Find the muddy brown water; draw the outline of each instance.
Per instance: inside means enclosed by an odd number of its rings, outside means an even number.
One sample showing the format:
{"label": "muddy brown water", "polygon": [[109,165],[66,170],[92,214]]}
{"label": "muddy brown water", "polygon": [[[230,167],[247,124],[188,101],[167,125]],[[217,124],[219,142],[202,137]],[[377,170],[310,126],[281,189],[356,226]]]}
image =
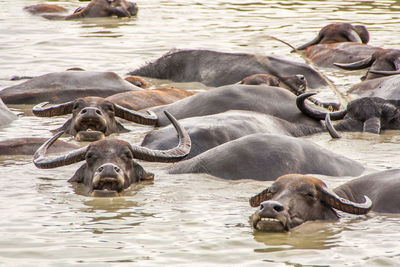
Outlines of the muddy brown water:
{"label": "muddy brown water", "polygon": [[[339,222],[316,222],[308,223],[290,233],[272,234],[254,232],[248,223],[248,216],[255,211],[248,205],[248,198],[271,183],[250,180],[228,181],[205,175],[166,175],[167,164],[143,162],[144,167],[156,174],[154,182],[135,185],[121,198],[93,198],[84,195],[84,189],[66,183],[80,164],[48,170],[35,169],[29,157],[0,157],[0,266],[115,266],[135,264],[142,266],[381,266],[400,265],[400,216],[372,213],[366,216],[343,215]],[[39,0],[0,0],[0,57],[1,61],[0,88],[19,83],[8,80],[14,75],[39,75],[74,67],[95,71],[113,71],[122,76],[131,70],[162,55],[173,48],[200,48],[234,52],[246,52],[279,56],[303,62],[300,56],[290,53],[290,47],[267,37],[274,36],[297,46],[313,38],[321,27],[332,22],[362,23],[368,27],[371,35],[371,44],[388,48],[399,48],[400,1],[201,1],[160,1],[150,0],[137,2],[140,10],[137,18],[125,19],[112,18],[77,21],[49,21],[22,11],[23,6],[46,2]],[[379,135],[346,132],[341,140],[332,140],[326,133],[304,138],[364,164],[369,172],[400,167],[400,138],[398,132],[389,131]],[[35,136],[50,136],[49,130],[58,127],[66,118],[35,118],[26,113],[17,120],[0,130],[0,141],[12,137]],[[342,92],[358,81],[363,71],[350,72],[321,69]],[[125,123],[133,132],[114,136],[138,144],[151,128]],[[168,81],[152,80],[156,85],[170,85],[193,90],[213,90],[197,83],[174,84]],[[323,177],[329,186],[334,187],[352,178]],[[64,6],[71,11],[85,2],[73,1],[51,1]],[[337,100],[335,95],[329,87],[318,90],[325,99]],[[29,110],[32,106],[14,106],[13,110],[20,113]]]}

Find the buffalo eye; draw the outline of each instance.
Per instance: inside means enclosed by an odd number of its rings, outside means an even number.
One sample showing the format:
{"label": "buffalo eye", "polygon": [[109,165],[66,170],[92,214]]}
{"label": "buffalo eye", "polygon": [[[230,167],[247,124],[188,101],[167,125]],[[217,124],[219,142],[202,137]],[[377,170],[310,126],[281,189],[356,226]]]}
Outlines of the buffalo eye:
{"label": "buffalo eye", "polygon": [[305,192],[302,194],[305,198],[314,200],[315,199],[315,195],[314,192],[309,191],[311,192]]}
{"label": "buffalo eye", "polygon": [[127,160],[132,160],[133,159],[133,155],[132,155],[131,151],[127,151],[123,153],[122,157]]}
{"label": "buffalo eye", "polygon": [[102,107],[108,112],[113,112],[115,111],[114,106],[113,104],[109,103],[108,103]]}
{"label": "buffalo eye", "polygon": [[86,161],[92,161],[96,159],[97,158],[96,154],[92,152],[88,152],[86,155]]}
{"label": "buffalo eye", "polygon": [[74,103],[73,108],[73,110],[75,110],[79,109],[81,105],[79,104],[81,103]]}

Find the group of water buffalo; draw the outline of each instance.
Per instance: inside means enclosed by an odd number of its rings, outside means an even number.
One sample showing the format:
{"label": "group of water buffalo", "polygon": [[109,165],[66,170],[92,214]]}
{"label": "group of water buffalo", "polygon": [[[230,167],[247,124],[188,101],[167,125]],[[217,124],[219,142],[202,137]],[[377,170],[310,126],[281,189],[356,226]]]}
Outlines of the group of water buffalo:
{"label": "group of water buffalo", "polygon": [[[322,180],[303,174],[316,174],[332,176],[360,176],[365,168],[355,161],[327,150],[311,142],[296,137],[329,131],[332,137],[339,137],[338,131],[362,131],[377,134],[385,130],[400,130],[400,94],[397,86],[400,76],[400,50],[368,46],[369,34],[364,26],[339,23],[325,26],[314,40],[297,48],[317,66],[348,69],[369,68],[359,84],[354,85],[348,92],[359,96],[340,111],[338,104],[319,101],[306,89],[327,86],[327,81],[309,65],[279,58],[242,53],[229,53],[205,50],[173,50],[156,60],[130,72],[124,80],[114,73],[71,70],[43,75],[1,90],[0,95],[5,104],[32,104],[34,116],[48,117],[72,114],[64,124],[55,130],[56,134],[49,140],[29,138],[5,140],[0,146],[5,153],[34,154],[34,164],[40,168],[53,168],[85,161],[69,181],[85,184],[94,196],[117,196],[132,184],[144,180],[153,179],[153,174],[145,171],[135,159],[163,162],[177,162],[168,169],[168,173],[205,173],[225,179],[250,179],[274,181],[272,185],[250,199],[251,206],[259,208],[250,219],[254,228],[264,231],[287,231],[307,221],[338,219],[335,209],[354,214],[365,214],[369,211],[395,213],[400,212],[400,170],[392,170],[365,175],[329,191]],[[140,146],[116,139],[107,138],[110,134],[129,132],[116,117],[133,122],[158,127],[146,135]],[[198,93],[175,88],[163,88],[149,89],[147,83],[141,77],[166,79],[178,82],[199,82],[215,88]],[[79,14],[92,14],[93,6],[112,7],[107,15],[119,15],[129,2],[112,0],[92,0]],[[81,147],[57,140],[64,133],[74,136],[78,141],[91,141],[87,147]],[[0,122],[3,126],[17,117],[2,104]],[[330,120],[341,120],[333,126]],[[47,154],[52,151],[66,154]]]}

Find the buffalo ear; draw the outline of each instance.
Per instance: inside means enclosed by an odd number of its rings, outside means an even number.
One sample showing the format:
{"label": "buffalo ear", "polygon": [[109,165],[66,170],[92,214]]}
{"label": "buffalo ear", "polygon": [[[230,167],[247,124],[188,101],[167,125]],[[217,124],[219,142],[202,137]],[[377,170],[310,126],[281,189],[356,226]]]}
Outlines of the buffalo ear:
{"label": "buffalo ear", "polygon": [[149,172],[146,172],[142,166],[140,164],[136,163],[135,163],[134,167],[135,171],[135,174],[136,182],[147,180],[154,180],[154,174]]}
{"label": "buffalo ear", "polygon": [[79,183],[83,183],[84,179],[85,169],[87,168],[87,164],[86,163],[82,165],[74,174],[68,181],[68,182],[72,183],[74,182]]}

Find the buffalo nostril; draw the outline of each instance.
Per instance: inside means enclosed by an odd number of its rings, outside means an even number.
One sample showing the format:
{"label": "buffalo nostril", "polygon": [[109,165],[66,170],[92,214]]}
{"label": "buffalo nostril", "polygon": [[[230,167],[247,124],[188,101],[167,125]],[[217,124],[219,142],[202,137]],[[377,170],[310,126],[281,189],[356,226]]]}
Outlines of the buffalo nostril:
{"label": "buffalo nostril", "polygon": [[260,204],[260,210],[263,210],[264,209],[264,205],[262,204]]}
{"label": "buffalo nostril", "polygon": [[100,110],[96,110],[96,114],[101,115],[102,115],[101,111]]}
{"label": "buffalo nostril", "polygon": [[87,112],[87,109],[82,109],[80,113],[83,114]]}
{"label": "buffalo nostril", "polygon": [[102,172],[104,169],[104,167],[99,167],[98,170],[98,172]]}
{"label": "buffalo nostril", "polygon": [[284,209],[285,208],[281,205],[275,205],[273,208],[274,210],[278,212],[282,212]]}
{"label": "buffalo nostril", "polygon": [[114,169],[118,174],[120,172],[120,168],[119,168],[115,166]]}

